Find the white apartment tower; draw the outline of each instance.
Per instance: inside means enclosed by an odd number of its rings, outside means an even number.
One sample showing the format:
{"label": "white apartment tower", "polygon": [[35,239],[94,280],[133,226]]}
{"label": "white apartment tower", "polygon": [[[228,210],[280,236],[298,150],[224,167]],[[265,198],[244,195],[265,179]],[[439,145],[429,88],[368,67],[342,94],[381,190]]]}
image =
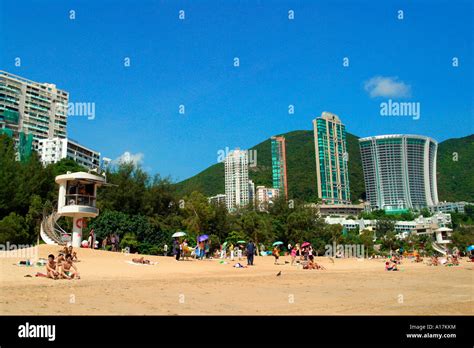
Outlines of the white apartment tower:
{"label": "white apartment tower", "polygon": [[66,138],[67,116],[68,100],[69,96],[67,92],[59,89],[53,84],[35,82],[9,73],[4,71],[0,71],[0,130],[14,138],[17,143],[26,135],[30,137],[30,145],[36,146],[39,139],[50,138]]}
{"label": "white apartment tower", "polygon": [[225,184],[226,206],[229,211],[233,211],[239,207],[247,206],[249,202],[249,188],[248,165],[248,155],[247,151],[237,149],[230,152],[225,159]]}

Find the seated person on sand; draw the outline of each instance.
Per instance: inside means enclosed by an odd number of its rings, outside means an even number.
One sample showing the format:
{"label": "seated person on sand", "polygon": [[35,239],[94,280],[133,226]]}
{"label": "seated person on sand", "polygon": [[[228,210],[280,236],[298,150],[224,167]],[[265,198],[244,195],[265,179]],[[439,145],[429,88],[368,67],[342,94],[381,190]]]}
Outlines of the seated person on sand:
{"label": "seated person on sand", "polygon": [[65,261],[65,256],[63,256],[67,254],[68,253],[64,254],[63,252],[60,252],[56,261],[58,267],[61,267],[63,262]]}
{"label": "seated person on sand", "polygon": [[439,262],[438,263],[438,258],[439,257],[436,256],[432,257],[431,262],[431,264],[434,266],[438,266]]}
{"label": "seated person on sand", "polygon": [[80,279],[80,277],[77,268],[73,263],[72,260],[72,256],[68,253],[65,257],[65,261],[62,262],[61,270],[60,272],[61,278],[66,279],[73,279],[75,278]]}
{"label": "seated person on sand", "polygon": [[317,266],[314,261],[314,257],[311,255],[309,255],[307,263],[303,266],[303,269],[317,269]]}
{"label": "seated person on sand", "polygon": [[416,263],[421,262],[424,260],[419,256],[421,255],[417,254],[416,254],[415,258],[415,262],[418,262]]}
{"label": "seated person on sand", "polygon": [[67,250],[66,256],[68,254],[70,254],[72,258],[72,261],[78,261],[77,255],[75,251],[73,251],[73,249],[72,245],[70,245]]}
{"label": "seated person on sand", "polygon": [[54,260],[54,255],[52,254],[51,253],[48,257],[48,261],[46,265],[46,274],[48,278],[57,279],[58,279],[59,275],[57,263]]}
{"label": "seated person on sand", "polygon": [[385,270],[388,271],[398,271],[396,263],[392,263],[391,267],[390,264],[391,263],[387,261],[385,264]]}
{"label": "seated person on sand", "polygon": [[144,257],[140,257],[142,258],[134,258],[133,257],[132,262],[142,264],[151,264],[150,260],[145,260]]}

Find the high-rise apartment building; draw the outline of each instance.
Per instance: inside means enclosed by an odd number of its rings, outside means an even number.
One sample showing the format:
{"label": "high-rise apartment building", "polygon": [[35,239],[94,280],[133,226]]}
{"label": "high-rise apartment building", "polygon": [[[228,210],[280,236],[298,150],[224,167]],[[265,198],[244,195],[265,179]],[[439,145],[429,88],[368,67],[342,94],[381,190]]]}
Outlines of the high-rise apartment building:
{"label": "high-rise apartment building", "polygon": [[408,209],[418,209],[433,206],[438,204],[436,172],[437,142],[429,137],[414,135],[396,135],[373,136],[359,139],[361,155],[367,199],[370,203],[371,209],[383,209],[387,211],[402,211]]}
{"label": "high-rise apartment building", "polygon": [[0,70],[0,132],[8,134],[14,139],[21,156],[30,152],[32,147],[36,148],[40,139],[51,138],[66,138],[67,134],[66,130],[67,124],[68,96],[67,92],[56,88],[54,84],[35,82]]}
{"label": "high-rise apartment building", "polygon": [[64,158],[68,158],[89,169],[100,168],[100,153],[84,146],[69,138],[62,139],[60,138],[53,138],[51,139],[40,139],[38,142],[38,153],[43,164],[44,165],[55,163]]}
{"label": "high-rise apartment building", "polygon": [[226,206],[229,211],[233,211],[239,207],[243,207],[249,204],[249,187],[248,164],[248,154],[246,150],[242,150],[236,149],[228,153],[225,159],[225,184]]}
{"label": "high-rise apartment building", "polygon": [[286,142],[284,137],[280,136],[271,137],[272,170],[273,188],[277,189],[284,194],[286,199],[288,199],[287,171],[286,160]]}
{"label": "high-rise apartment building", "polygon": [[321,116],[313,120],[315,149],[318,196],[322,201],[323,204],[350,204],[350,192],[348,162],[348,156],[346,146],[346,134],[345,127],[341,122],[337,115],[327,112],[323,112]]}

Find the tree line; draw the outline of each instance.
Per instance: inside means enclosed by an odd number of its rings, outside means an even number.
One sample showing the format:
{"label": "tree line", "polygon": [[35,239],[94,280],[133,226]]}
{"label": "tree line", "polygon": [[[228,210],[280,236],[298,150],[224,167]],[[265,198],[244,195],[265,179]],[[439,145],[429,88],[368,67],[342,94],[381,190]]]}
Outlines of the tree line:
{"label": "tree line", "polygon": [[[140,167],[131,163],[119,163],[106,172],[108,185],[98,189],[97,203],[100,213],[98,217],[89,220],[84,235],[93,227],[97,239],[101,240],[114,233],[120,237],[121,247],[129,246],[133,251],[148,254],[162,253],[164,244],[170,246],[172,241],[171,235],[178,230],[186,231],[190,245],[194,244],[198,235],[208,234],[214,249],[224,242],[235,243],[239,240],[253,240],[259,248],[263,246],[268,249],[275,240],[293,244],[308,240],[319,255],[324,254],[327,245],[340,244],[363,244],[368,254],[374,253],[374,233],[370,231],[345,231],[341,225],[326,224],[315,209],[298,200],[289,205],[284,198],[278,199],[262,213],[250,205],[230,214],[224,205],[209,204],[207,197],[198,191],[182,196],[177,193],[171,179],[158,175],[151,176]],[[0,138],[0,243],[35,243],[38,238],[40,225],[44,212],[56,207],[58,188],[54,180],[56,176],[71,171],[86,171],[80,165],[68,159],[43,167],[35,152],[26,162],[16,162],[13,140],[3,134]],[[379,216],[381,221],[378,227],[375,244],[379,244],[382,251],[400,247],[411,248],[427,247],[428,240],[413,237],[407,241],[401,241],[395,238],[393,220]],[[473,243],[471,218],[458,214],[466,221],[459,227],[459,243]],[[59,222],[67,231],[72,229],[71,220],[63,217]]]}

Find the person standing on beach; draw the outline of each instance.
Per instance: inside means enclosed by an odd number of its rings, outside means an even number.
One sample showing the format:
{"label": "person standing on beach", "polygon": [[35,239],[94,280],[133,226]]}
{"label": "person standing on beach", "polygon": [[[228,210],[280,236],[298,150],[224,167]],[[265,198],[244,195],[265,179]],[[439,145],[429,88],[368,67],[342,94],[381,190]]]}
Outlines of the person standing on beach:
{"label": "person standing on beach", "polygon": [[293,266],[295,262],[297,254],[297,248],[296,246],[291,249],[291,264],[289,265]]}
{"label": "person standing on beach", "polygon": [[115,250],[116,244],[115,239],[115,235],[112,235],[110,239],[111,245],[111,249],[113,252],[117,250]]}
{"label": "person standing on beach", "polygon": [[273,255],[275,259],[274,264],[276,265],[278,264],[279,254],[279,250],[278,246],[275,246],[273,250],[272,255]]}
{"label": "person standing on beach", "polygon": [[250,240],[246,247],[247,251],[247,264],[249,265],[253,265],[254,256],[255,252],[255,245],[252,240]]}
{"label": "person standing on beach", "polygon": [[180,257],[180,250],[181,246],[177,238],[176,237],[173,241],[173,252],[176,258],[176,261],[179,261]]}
{"label": "person standing on beach", "polygon": [[242,252],[243,246],[240,244],[239,243],[237,253],[239,261],[242,260]]}
{"label": "person standing on beach", "polygon": [[233,244],[230,244],[229,251],[230,249],[230,260],[232,260],[233,262],[234,258],[234,248]]}
{"label": "person standing on beach", "polygon": [[89,248],[90,248],[94,249],[95,241],[94,229],[93,228],[90,230],[89,237]]}
{"label": "person standing on beach", "polygon": [[166,244],[164,244],[164,249],[163,247],[164,252],[164,256],[167,256],[168,250],[168,245]]}

